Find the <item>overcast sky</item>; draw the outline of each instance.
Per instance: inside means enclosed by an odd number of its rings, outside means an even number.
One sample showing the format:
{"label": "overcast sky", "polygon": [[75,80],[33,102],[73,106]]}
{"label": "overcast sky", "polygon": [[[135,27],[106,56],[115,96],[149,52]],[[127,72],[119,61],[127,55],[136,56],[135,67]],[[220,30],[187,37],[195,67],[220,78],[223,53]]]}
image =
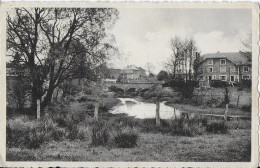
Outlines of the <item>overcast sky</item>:
{"label": "overcast sky", "polygon": [[209,53],[213,53],[218,51],[223,52],[237,52],[243,48],[241,42],[251,30],[251,10],[245,9],[119,9],[119,18],[115,25],[111,31],[115,36],[120,52],[121,58],[114,57],[111,61],[110,66],[116,68],[122,68],[129,64],[133,64],[139,66],[144,67],[147,62],[151,63],[156,67],[154,71],[156,73],[163,69],[163,65],[170,55],[169,42],[170,38],[176,35],[184,38],[192,36],[196,42],[201,54]]}

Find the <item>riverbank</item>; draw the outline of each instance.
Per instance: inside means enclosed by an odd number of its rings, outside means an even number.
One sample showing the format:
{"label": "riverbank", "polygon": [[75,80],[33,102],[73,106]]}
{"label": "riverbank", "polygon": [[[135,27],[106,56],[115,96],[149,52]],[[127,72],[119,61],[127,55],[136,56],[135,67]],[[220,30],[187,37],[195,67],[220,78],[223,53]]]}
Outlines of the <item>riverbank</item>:
{"label": "riverbank", "polygon": [[[210,107],[204,106],[196,106],[189,104],[182,104],[170,101],[168,101],[164,104],[167,105],[188,113],[208,114],[223,115],[224,115],[225,109],[225,108]],[[228,115],[231,116],[243,116],[241,117],[251,118],[251,113],[249,112],[244,111],[238,108],[229,108]]]}
{"label": "riverbank", "polygon": [[[180,111],[186,113],[205,114],[219,115],[223,115],[225,111],[225,108],[223,107],[211,107],[204,105],[196,106],[190,103],[189,102],[188,100],[182,103],[177,99],[179,98],[165,97],[164,97],[160,100],[165,102],[165,105],[172,107],[179,110]],[[245,111],[240,108],[232,107],[232,105],[229,109],[228,115],[231,116],[240,116],[243,118],[250,119],[251,117],[251,112]],[[155,100],[153,99],[145,99],[141,97],[135,97],[132,99],[134,99],[138,101],[150,103],[155,103]]]}

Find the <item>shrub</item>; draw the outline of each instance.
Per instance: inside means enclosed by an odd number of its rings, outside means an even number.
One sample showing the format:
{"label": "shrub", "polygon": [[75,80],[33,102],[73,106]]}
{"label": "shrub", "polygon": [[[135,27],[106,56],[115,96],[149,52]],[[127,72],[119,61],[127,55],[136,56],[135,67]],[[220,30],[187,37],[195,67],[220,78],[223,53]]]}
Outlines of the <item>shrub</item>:
{"label": "shrub", "polygon": [[100,105],[99,108],[99,110],[103,112],[106,112],[110,109],[105,105]]}
{"label": "shrub", "polygon": [[67,125],[67,121],[65,117],[60,117],[60,116],[55,119],[57,120],[55,120],[58,126],[61,127],[65,128]]}
{"label": "shrub", "polygon": [[171,131],[172,135],[177,135],[190,136],[201,135],[205,130],[205,126],[204,128],[205,122],[206,121],[199,119],[189,119],[185,118],[181,117],[183,118],[177,118],[173,120],[170,126],[171,127]]}
{"label": "shrub", "polygon": [[61,128],[58,128],[54,123],[45,121],[39,122],[27,120],[21,118],[17,118],[13,120],[9,120],[8,119],[6,131],[7,129],[7,136],[6,138],[8,147],[22,147],[31,148],[35,149],[40,147],[44,142],[53,140],[57,141],[62,139],[65,135],[65,130]]}
{"label": "shrub", "polygon": [[94,109],[94,105],[92,104],[88,104],[87,107],[89,109]]}
{"label": "shrub", "polygon": [[82,97],[78,99],[77,99],[79,103],[84,102],[85,102],[87,101],[87,97],[83,97],[85,96]]}
{"label": "shrub", "polygon": [[25,125],[15,125],[15,123],[11,123],[13,122],[7,124],[7,146],[10,147],[20,147],[22,146],[27,148],[31,148],[36,149],[34,148],[39,148],[41,144],[43,144],[48,138],[49,134],[44,130],[45,128],[41,125],[31,126],[27,126],[25,122]]}
{"label": "shrub", "polygon": [[245,105],[241,107],[242,110],[247,112],[251,112],[251,105]]}
{"label": "shrub", "polygon": [[241,80],[242,86],[249,88],[251,88],[252,81],[250,80],[242,80],[244,79]]}
{"label": "shrub", "polygon": [[108,125],[101,121],[99,122],[94,122],[92,126],[91,137],[92,141],[92,145],[96,146],[103,145],[107,145],[109,138],[109,130]]}
{"label": "shrub", "polygon": [[123,148],[132,148],[136,146],[137,145],[138,135],[133,129],[134,128],[129,127],[125,127],[121,129],[118,129],[116,134],[113,139],[113,143],[116,147]]}
{"label": "shrub", "polygon": [[166,133],[170,132],[170,128],[169,123],[168,124],[165,120],[161,119],[160,122],[161,123],[160,127],[157,127],[156,124],[156,120],[154,119],[145,119],[143,120],[142,120],[140,124],[141,126],[141,131],[146,132],[155,132],[155,133],[159,132]]}
{"label": "shrub", "polygon": [[66,127],[67,137],[68,139],[73,140],[77,139],[78,138],[79,130],[76,124],[70,124]]}
{"label": "shrub", "polygon": [[206,131],[212,133],[216,133],[214,134],[219,133],[225,134],[228,133],[228,128],[225,122],[223,121],[218,121],[220,122],[216,121],[214,121],[212,122],[208,124],[207,123]]}

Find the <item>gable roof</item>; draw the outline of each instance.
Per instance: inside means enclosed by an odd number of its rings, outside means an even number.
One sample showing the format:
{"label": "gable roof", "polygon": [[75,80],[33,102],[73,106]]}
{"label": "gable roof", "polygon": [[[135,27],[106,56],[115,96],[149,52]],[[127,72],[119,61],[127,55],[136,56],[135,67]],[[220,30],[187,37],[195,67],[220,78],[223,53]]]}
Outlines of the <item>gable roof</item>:
{"label": "gable roof", "polygon": [[216,52],[218,53],[213,53],[205,54],[200,57],[202,57],[202,61],[201,62],[205,61],[207,59],[220,59],[222,58],[230,60],[232,62],[237,65],[249,65],[253,64],[251,62],[252,54],[248,52],[236,52],[224,53]]}

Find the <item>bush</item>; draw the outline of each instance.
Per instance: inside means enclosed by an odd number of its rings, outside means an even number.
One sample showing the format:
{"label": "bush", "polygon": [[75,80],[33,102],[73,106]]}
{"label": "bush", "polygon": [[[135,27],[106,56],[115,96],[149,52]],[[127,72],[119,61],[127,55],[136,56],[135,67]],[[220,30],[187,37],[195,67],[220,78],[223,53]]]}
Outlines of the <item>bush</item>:
{"label": "bush", "polygon": [[136,146],[137,145],[138,135],[131,127],[126,127],[122,129],[118,129],[116,134],[113,139],[113,143],[116,147],[123,148],[132,148]]}
{"label": "bush", "polygon": [[245,105],[241,107],[242,110],[247,112],[251,112],[251,105]]}
{"label": "bush", "polygon": [[99,110],[103,112],[106,112],[110,109],[105,105],[100,105],[99,108]]}
{"label": "bush", "polygon": [[83,97],[85,96],[82,97],[78,99],[77,99],[79,103],[84,102],[85,102],[87,101],[87,97]]}
{"label": "bush", "polygon": [[63,127],[63,128],[67,127],[68,123],[65,117],[59,117],[61,116],[57,117],[55,121],[56,121],[56,122],[59,127]]}
{"label": "bush", "polygon": [[241,83],[241,85],[247,87],[247,88],[251,88],[252,81],[250,80],[243,80],[242,78]]}
{"label": "bush", "polygon": [[103,145],[101,146],[106,146],[107,145],[112,147],[127,148],[131,148],[136,146],[138,138],[138,134],[136,130],[133,128],[133,124],[131,120],[125,119],[121,120],[120,117],[109,121],[104,121],[94,122],[91,124],[92,128],[91,133],[92,145],[96,146]]}
{"label": "bush", "polygon": [[141,131],[146,132],[155,132],[155,133],[159,132],[166,133],[170,132],[170,131],[169,122],[168,124],[165,120],[161,119],[160,122],[161,123],[160,127],[157,127],[156,124],[156,120],[154,119],[145,119],[143,120],[142,120],[140,124],[141,126]]}
{"label": "bush", "polygon": [[11,121],[11,123],[8,123],[7,126],[7,146],[10,147],[22,147],[31,148],[35,149],[40,147],[41,143],[42,144],[48,139],[49,135],[42,125],[31,126],[23,125],[16,124],[16,122]]}
{"label": "bush", "polygon": [[211,87],[220,88],[226,87],[230,85],[227,81],[217,80],[212,80],[211,79],[210,84]]}
{"label": "bush", "polygon": [[109,138],[109,130],[108,125],[101,121],[99,122],[94,122],[92,126],[92,129],[91,133],[92,131],[91,137],[92,141],[92,145],[96,146],[103,145],[103,146],[107,145]]}
{"label": "bush", "polygon": [[228,133],[228,128],[225,122],[223,121],[217,122],[219,121],[214,121],[212,122],[208,124],[207,123],[206,131],[212,133],[217,134],[215,133],[220,133],[224,134]]}
{"label": "bush", "polygon": [[53,140],[58,141],[62,139],[65,135],[65,130],[56,126],[54,123],[45,121],[39,122],[34,121],[26,120],[21,117],[12,120],[8,120],[7,124],[6,133],[7,137],[6,138],[8,147],[22,147],[31,148],[35,149],[40,147],[44,142]]}
{"label": "bush", "polygon": [[177,118],[173,120],[170,126],[171,127],[171,131],[172,135],[176,135],[189,136],[201,135],[205,130],[204,124],[205,126],[205,120],[197,119],[188,119],[181,117],[183,118]]}
{"label": "bush", "polygon": [[91,110],[92,109],[94,109],[94,105],[93,104],[89,104],[88,103],[87,108]]}
{"label": "bush", "polygon": [[73,140],[78,139],[79,135],[78,137],[79,133],[79,130],[76,124],[71,124],[67,126],[66,131],[67,133],[68,131],[67,137],[68,139]]}

